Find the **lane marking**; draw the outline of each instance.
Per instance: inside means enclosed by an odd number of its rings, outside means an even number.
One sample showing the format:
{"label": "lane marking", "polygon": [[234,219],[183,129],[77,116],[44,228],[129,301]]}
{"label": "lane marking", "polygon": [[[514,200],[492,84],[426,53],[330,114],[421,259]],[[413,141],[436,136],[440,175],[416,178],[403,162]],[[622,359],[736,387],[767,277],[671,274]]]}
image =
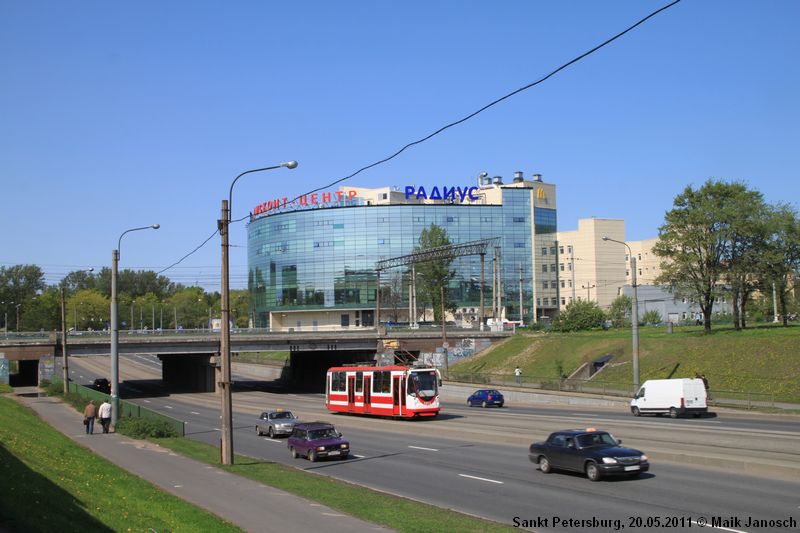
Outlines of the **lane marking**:
{"label": "lane marking", "polygon": [[424,447],[414,446],[409,445],[408,448],[423,450],[430,451],[438,452],[440,450],[436,449]]}
{"label": "lane marking", "polygon": [[221,431],[221,429],[219,428],[212,428],[216,431]]}
{"label": "lane marking", "polygon": [[352,453],[353,457],[360,458],[364,458],[365,456],[363,455],[353,454]]}
{"label": "lane marking", "polygon": [[268,437],[264,437],[264,440],[268,442],[279,443],[283,442],[282,441],[275,439],[271,439]]}
{"label": "lane marking", "polygon": [[181,488],[184,486],[180,485],[174,485],[174,488]]}
{"label": "lane marking", "polygon": [[595,414],[576,413],[570,413],[574,416],[596,417],[600,416],[601,415]]}
{"label": "lane marking", "polygon": [[168,405],[163,406],[168,409],[173,409],[173,407]]}
{"label": "lane marking", "polygon": [[695,520],[691,520],[692,523],[696,524],[701,527],[705,527],[722,530],[731,532],[736,533],[747,533],[747,532],[735,529],[728,528],[720,526],[712,526],[708,524],[700,524],[696,521]]}
{"label": "lane marking", "polygon": [[146,403],[151,403],[151,401],[146,399],[142,400]]}
{"label": "lane marking", "polygon": [[459,476],[468,478],[478,480],[489,482],[497,484],[504,484],[504,482],[490,479],[473,476],[464,474],[458,474]]}
{"label": "lane marking", "polygon": [[194,411],[190,411],[190,414],[196,415],[200,415],[200,413]]}

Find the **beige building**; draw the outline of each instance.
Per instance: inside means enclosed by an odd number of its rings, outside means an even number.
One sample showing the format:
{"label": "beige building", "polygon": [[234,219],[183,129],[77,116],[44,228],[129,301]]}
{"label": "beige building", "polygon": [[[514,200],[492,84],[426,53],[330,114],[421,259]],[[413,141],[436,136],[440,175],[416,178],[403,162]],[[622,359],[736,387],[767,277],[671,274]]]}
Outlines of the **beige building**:
{"label": "beige building", "polygon": [[625,235],[624,220],[592,218],[578,220],[578,229],[574,231],[559,231],[557,237],[559,250],[560,302],[561,309],[574,300],[596,301],[602,309],[607,309],[611,303],[620,293],[622,287],[627,283],[625,275],[628,256],[628,250],[623,244],[603,240],[603,235],[625,243]]}
{"label": "beige building", "polygon": [[[652,249],[658,240],[657,238],[638,241],[630,241],[627,243],[630,247],[633,254],[636,259],[637,267],[637,285],[656,285],[655,280],[661,272],[660,265],[661,259],[653,253]],[[625,257],[626,279],[626,285],[632,285],[632,276],[630,259],[626,248]]]}

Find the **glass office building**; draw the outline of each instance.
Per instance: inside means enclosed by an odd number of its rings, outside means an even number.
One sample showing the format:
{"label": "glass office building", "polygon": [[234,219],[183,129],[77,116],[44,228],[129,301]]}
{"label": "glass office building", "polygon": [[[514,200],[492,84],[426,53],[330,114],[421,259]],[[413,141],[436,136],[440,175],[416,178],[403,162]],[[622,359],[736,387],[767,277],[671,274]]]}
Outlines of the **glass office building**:
{"label": "glass office building", "polygon": [[[504,185],[499,179],[455,192],[448,197],[448,187],[429,192],[416,190],[411,194],[394,188],[370,189],[343,187],[336,192],[315,194],[287,204],[287,199],[275,199],[257,206],[248,225],[249,290],[251,294],[254,326],[278,331],[291,329],[301,331],[375,326],[377,279],[375,262],[413,253],[421,232],[435,224],[443,228],[452,244],[491,238],[498,238],[500,315],[505,320],[530,322],[535,315],[537,320],[551,318],[558,311],[558,290],[555,185],[542,182],[538,175],[534,181],[524,181],[519,172],[513,183]],[[457,308],[447,318],[463,325],[477,324],[480,313],[480,255],[457,257],[450,266],[455,274],[447,288],[448,298]],[[416,321],[409,318],[409,266],[380,272],[381,296],[380,322],[432,321],[431,303],[418,300]],[[490,248],[485,257],[484,314],[491,317],[494,252]]]}

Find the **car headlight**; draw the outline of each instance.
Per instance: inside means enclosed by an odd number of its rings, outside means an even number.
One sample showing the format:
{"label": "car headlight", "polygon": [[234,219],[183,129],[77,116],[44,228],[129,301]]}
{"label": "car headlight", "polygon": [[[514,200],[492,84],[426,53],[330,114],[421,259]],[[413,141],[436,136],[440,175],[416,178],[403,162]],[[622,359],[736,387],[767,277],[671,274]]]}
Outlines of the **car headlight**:
{"label": "car headlight", "polygon": [[640,458],[640,461],[645,462],[643,461],[648,461],[648,459],[647,455],[643,454],[642,454]]}
{"label": "car headlight", "polygon": [[602,460],[603,463],[608,464],[617,464],[618,462],[615,458],[611,457],[603,457]]}
{"label": "car headlight", "polygon": [[347,449],[349,448],[349,444],[347,443],[343,443],[341,446],[342,449]]}
{"label": "car headlight", "polygon": [[326,449],[325,446],[319,446],[315,449],[318,451],[324,451]]}

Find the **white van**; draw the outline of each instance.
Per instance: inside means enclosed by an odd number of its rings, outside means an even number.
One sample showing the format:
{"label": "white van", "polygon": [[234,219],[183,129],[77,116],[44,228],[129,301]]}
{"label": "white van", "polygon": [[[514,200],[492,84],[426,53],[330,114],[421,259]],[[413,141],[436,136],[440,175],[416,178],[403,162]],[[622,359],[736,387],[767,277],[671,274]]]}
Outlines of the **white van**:
{"label": "white van", "polygon": [[635,417],[644,414],[653,414],[660,415],[668,412],[671,418],[676,418],[683,413],[690,413],[696,417],[708,412],[706,390],[702,379],[679,378],[681,379],[672,379],[647,380],[640,388],[630,403],[631,412]]}

